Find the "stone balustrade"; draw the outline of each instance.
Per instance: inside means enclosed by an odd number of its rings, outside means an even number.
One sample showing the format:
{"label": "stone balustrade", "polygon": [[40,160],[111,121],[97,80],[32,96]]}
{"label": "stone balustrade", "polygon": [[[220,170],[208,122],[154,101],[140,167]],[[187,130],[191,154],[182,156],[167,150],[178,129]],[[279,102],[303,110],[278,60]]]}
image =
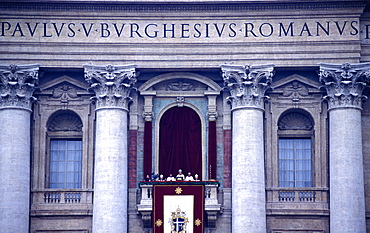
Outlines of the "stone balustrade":
{"label": "stone balustrade", "polygon": [[36,190],[31,192],[32,203],[31,206],[31,215],[44,215],[51,211],[58,213],[62,215],[69,214],[85,214],[92,215],[93,192],[92,190],[76,189],[65,189],[61,190],[55,189],[44,189],[42,190]]}
{"label": "stone balustrade", "polygon": [[311,213],[322,214],[327,215],[329,212],[328,201],[328,188],[317,188],[313,187],[299,188],[280,188],[266,188],[267,204],[267,212],[276,214],[285,212],[285,214],[289,212],[294,213],[298,212],[302,213]]}

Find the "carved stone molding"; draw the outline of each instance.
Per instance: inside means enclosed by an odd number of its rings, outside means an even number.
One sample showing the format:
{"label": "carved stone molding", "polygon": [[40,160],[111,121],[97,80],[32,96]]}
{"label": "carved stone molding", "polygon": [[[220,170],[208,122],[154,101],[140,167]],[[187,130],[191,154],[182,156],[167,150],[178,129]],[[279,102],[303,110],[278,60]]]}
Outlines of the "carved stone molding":
{"label": "carved stone molding", "polygon": [[208,111],[207,113],[207,117],[209,121],[216,121],[218,117],[218,112],[216,111]]}
{"label": "carved stone molding", "polygon": [[348,64],[350,63],[339,64],[335,64],[319,63],[320,67],[319,76],[320,82],[324,83],[327,92],[327,96],[323,97],[329,102],[329,109],[344,107],[348,107],[361,108],[362,103],[367,97],[362,95],[363,90],[368,85],[365,83],[370,81],[370,63]]}
{"label": "carved stone molding", "polygon": [[67,112],[65,113],[59,114],[51,119],[50,123],[48,125],[48,131],[52,132],[63,131],[74,131],[81,132],[82,130],[83,124],[81,120],[77,115],[72,113]]}
{"label": "carved stone molding", "polygon": [[181,4],[107,4],[99,4],[91,5],[93,4],[49,3],[42,3],[42,4],[22,2],[22,3],[5,2],[0,5],[0,9],[5,10],[14,10],[18,11],[22,10],[35,11],[72,11],[111,12],[152,12],[156,13],[161,12],[227,12],[257,11],[274,10],[278,11],[285,10],[291,11],[304,10],[331,10],[354,9],[362,9],[366,5],[362,2],[316,2],[315,4],[302,2],[298,4],[293,3],[279,4],[274,3],[268,4],[264,3],[244,4],[232,3],[232,2],[225,4],[201,4],[197,3]]}
{"label": "carved stone molding", "polygon": [[75,88],[72,86],[67,84],[63,84],[63,85],[57,87],[53,89],[52,94],[52,98],[58,99],[59,97],[62,103],[68,103],[69,98],[73,99],[78,97],[76,88]]}
{"label": "carved stone molding", "polygon": [[222,75],[224,80],[225,88],[229,90],[232,95],[226,98],[231,104],[233,109],[241,107],[247,107],[264,108],[264,102],[267,97],[265,93],[271,83],[272,77],[274,74],[274,65],[269,65],[250,66],[232,65],[221,65]]}
{"label": "carved stone molding", "polygon": [[183,107],[184,105],[185,99],[186,98],[181,96],[176,98],[176,102],[178,107]]}
{"label": "carved stone molding", "polygon": [[166,91],[170,90],[171,91],[195,91],[197,84],[190,82],[185,82],[181,80],[177,82],[175,82],[167,83],[165,86]]}
{"label": "carved stone molding", "polygon": [[293,102],[299,102],[301,96],[304,97],[309,95],[309,91],[308,88],[303,85],[299,82],[297,81],[295,81],[290,84],[283,89],[283,96],[285,97],[289,97],[291,96]]}
{"label": "carved stone molding", "polygon": [[152,112],[143,112],[143,114],[142,114],[145,121],[152,121],[153,120],[154,112],[150,111]]}
{"label": "carved stone molding", "polygon": [[84,65],[85,75],[85,79],[90,85],[90,89],[94,91],[96,95],[91,99],[96,102],[97,109],[102,108],[108,107],[113,108],[119,108],[128,109],[128,104],[131,100],[130,93],[134,88],[134,85],[137,81],[136,77],[138,75],[135,70],[136,65],[115,66],[111,65],[103,66]]}
{"label": "carved stone molding", "polygon": [[31,106],[34,101],[36,101],[36,98],[32,96],[35,90],[38,83],[38,73],[40,65],[38,64],[33,64],[31,65],[0,65],[0,108],[7,108],[11,107],[20,108],[31,110]]}
{"label": "carved stone molding", "polygon": [[279,120],[278,125],[279,130],[312,130],[313,128],[313,124],[311,120],[305,115],[301,113],[296,112],[292,112],[285,115]]}

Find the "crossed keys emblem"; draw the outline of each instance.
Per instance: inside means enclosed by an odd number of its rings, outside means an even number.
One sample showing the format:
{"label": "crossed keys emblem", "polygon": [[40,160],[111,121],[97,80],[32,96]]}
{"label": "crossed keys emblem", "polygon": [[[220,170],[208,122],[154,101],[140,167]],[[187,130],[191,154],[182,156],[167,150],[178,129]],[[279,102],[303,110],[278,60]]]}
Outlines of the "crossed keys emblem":
{"label": "crossed keys emblem", "polygon": [[176,212],[171,212],[170,222],[171,226],[171,233],[186,233],[186,227],[188,222],[188,218],[186,216],[185,212],[183,211],[178,207],[176,210]]}

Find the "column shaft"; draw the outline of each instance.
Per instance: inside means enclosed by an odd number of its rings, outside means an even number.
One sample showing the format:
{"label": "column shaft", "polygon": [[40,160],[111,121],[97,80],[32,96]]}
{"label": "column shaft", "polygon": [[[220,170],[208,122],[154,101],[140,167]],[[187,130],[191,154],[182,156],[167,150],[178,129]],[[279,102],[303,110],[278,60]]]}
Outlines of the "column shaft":
{"label": "column shaft", "polygon": [[365,212],[364,187],[363,159],[362,155],[361,110],[357,108],[337,108],[329,111],[330,127],[330,154],[330,222],[331,232],[335,233],[344,232],[366,233]]}
{"label": "column shaft", "polygon": [[16,109],[0,109],[0,127],[1,131],[0,136],[0,227],[0,231],[5,233],[20,232],[28,232],[29,222],[30,179],[30,110]]}
{"label": "column shaft", "polygon": [[127,202],[128,198],[127,179],[128,176],[127,171],[128,166],[127,161],[127,114],[126,110],[116,108],[106,109],[103,108],[96,111],[96,136],[95,159],[94,187],[93,222],[93,232],[99,233],[108,232],[116,233],[117,232],[127,232]]}
{"label": "column shaft", "polygon": [[249,232],[254,233],[266,232],[265,188],[264,165],[263,120],[263,110],[251,108],[249,109],[241,109],[233,110],[232,147],[232,224],[233,232],[244,232],[247,228]]}

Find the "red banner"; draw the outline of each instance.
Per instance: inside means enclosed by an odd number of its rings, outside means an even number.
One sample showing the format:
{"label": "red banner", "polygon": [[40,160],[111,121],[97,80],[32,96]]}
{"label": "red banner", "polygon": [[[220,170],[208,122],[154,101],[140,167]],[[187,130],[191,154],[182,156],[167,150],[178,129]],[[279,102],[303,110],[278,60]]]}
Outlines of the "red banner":
{"label": "red banner", "polygon": [[204,185],[155,185],[153,193],[153,225],[154,233],[204,233]]}

